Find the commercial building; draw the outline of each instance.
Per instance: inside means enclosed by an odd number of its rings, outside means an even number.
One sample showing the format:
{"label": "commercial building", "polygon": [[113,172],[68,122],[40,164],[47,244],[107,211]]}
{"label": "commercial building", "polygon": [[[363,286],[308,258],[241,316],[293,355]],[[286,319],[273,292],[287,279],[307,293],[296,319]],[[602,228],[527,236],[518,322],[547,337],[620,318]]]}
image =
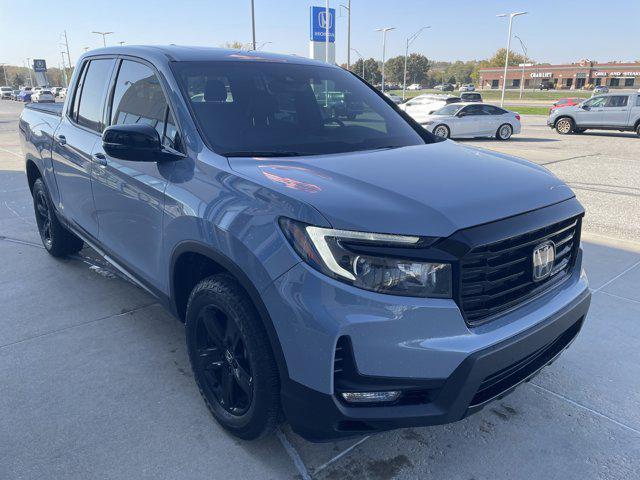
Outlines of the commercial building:
{"label": "commercial building", "polygon": [[[538,88],[543,83],[558,89],[579,89],[601,85],[605,85],[611,88],[640,88],[640,62],[628,63],[598,63],[587,60],[583,60],[577,63],[557,65],[545,64],[535,64],[523,67],[514,66],[508,67],[506,89],[519,89],[522,83],[525,89],[532,88]],[[480,88],[487,89],[498,89],[502,87],[504,68],[493,67],[479,70],[479,80]]]}

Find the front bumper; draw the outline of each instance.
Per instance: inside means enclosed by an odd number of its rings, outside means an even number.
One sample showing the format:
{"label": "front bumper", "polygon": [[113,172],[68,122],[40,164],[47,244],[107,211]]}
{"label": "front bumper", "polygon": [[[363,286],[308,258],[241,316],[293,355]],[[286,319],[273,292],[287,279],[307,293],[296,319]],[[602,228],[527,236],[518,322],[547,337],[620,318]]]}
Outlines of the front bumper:
{"label": "front bumper", "polygon": [[[589,307],[591,294],[586,288],[580,295],[562,309],[531,328],[515,336],[496,344],[468,355],[448,377],[424,380],[425,394],[421,403],[380,406],[348,406],[332,394],[322,393],[291,380],[282,383],[282,404],[285,415],[295,432],[312,441],[321,441],[399,428],[434,425],[455,422],[483,408],[486,403],[510,393],[517,385],[532,378],[545,366],[553,362],[570,344],[580,331]],[[402,379],[395,379],[396,386],[402,387]],[[408,385],[416,386],[413,379],[406,379]]]}

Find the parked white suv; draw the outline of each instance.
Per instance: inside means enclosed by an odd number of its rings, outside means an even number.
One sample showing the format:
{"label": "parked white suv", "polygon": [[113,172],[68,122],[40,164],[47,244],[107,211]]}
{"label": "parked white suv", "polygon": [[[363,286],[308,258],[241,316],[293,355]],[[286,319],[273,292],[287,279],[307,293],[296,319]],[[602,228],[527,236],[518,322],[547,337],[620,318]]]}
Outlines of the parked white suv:
{"label": "parked white suv", "polygon": [[34,92],[31,97],[31,101],[36,103],[53,102],[55,101],[55,97],[53,93],[49,90],[45,89],[41,89]]}
{"label": "parked white suv", "polygon": [[4,86],[0,87],[0,98],[3,99],[10,99],[12,94],[13,88],[9,86]]}
{"label": "parked white suv", "polygon": [[595,129],[629,131],[634,131],[640,136],[640,93],[613,93],[604,95],[595,96],[577,105],[553,110],[548,117],[547,125],[555,129],[560,134],[581,133],[588,129]]}

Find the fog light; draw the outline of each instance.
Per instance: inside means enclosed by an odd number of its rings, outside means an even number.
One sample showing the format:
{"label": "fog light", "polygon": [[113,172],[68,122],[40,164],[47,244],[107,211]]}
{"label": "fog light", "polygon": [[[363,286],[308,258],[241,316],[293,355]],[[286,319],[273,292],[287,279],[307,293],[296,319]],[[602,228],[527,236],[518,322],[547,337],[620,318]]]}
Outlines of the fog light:
{"label": "fog light", "polygon": [[400,391],[384,391],[380,392],[345,392],[341,393],[342,397],[349,403],[358,403],[381,402],[392,402],[396,400],[400,397],[401,393]]}

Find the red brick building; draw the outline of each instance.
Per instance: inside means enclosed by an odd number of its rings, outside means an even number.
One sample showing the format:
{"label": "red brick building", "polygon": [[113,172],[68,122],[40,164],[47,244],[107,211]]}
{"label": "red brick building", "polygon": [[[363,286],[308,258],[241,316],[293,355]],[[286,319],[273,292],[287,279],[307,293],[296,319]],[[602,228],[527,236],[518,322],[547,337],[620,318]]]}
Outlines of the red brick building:
{"label": "red brick building", "polygon": [[[535,64],[525,67],[508,67],[506,89],[519,89],[522,82],[525,89],[538,88],[541,83],[547,83],[558,89],[580,89],[589,86],[605,85],[611,88],[619,88],[636,89],[640,88],[640,62],[630,63],[596,63],[588,60],[584,60],[578,63],[561,65],[541,64]],[[504,68],[493,68],[479,69],[479,84],[481,89],[498,89],[502,87]]]}

